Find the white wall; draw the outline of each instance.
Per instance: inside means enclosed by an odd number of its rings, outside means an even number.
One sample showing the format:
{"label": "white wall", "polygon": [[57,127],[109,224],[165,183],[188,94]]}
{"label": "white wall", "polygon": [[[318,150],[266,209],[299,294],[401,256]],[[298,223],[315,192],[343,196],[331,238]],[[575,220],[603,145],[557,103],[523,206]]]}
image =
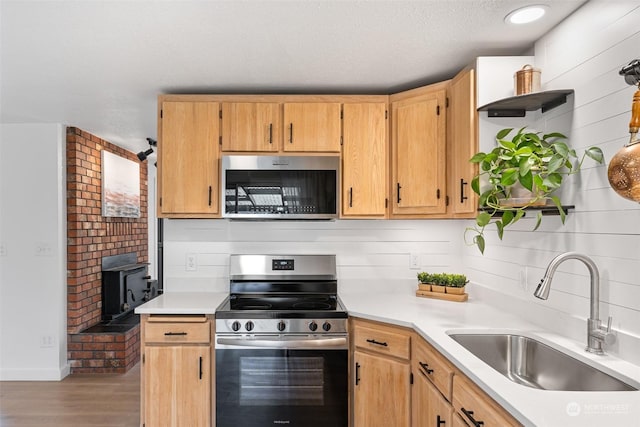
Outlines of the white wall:
{"label": "white wall", "polygon": [[[322,222],[294,221],[280,221],[258,222],[217,220],[165,220],[164,265],[165,292],[206,290],[228,291],[228,255],[232,253],[307,254],[336,254],[339,280],[339,292],[389,291],[397,289],[403,292],[415,292],[417,272],[425,270],[454,272],[460,270],[459,256],[463,230],[459,221],[441,220],[426,221],[420,220],[342,220]],[[186,259],[188,254],[195,256],[197,271],[186,271]],[[419,255],[419,266],[415,269],[410,269],[410,257],[411,253]]]}
{"label": "white wall", "polygon": [[[581,341],[586,341],[586,319],[589,314],[589,282],[587,268],[578,261],[568,261],[561,266],[554,278],[549,299],[544,301],[534,298],[532,294],[549,261],[561,252],[576,251],[590,255],[599,266],[601,279],[601,319],[613,316],[613,327],[618,333],[619,341],[610,351],[636,363],[640,362],[640,218],[639,204],[620,198],[608,185],[606,165],[598,166],[587,160],[581,174],[570,178],[571,188],[563,193],[563,203],[576,205],[563,227],[558,217],[546,217],[540,231],[532,232],[533,219],[526,220],[505,232],[504,241],[499,241],[492,229],[489,233],[484,257],[474,248],[463,248],[463,262],[473,280],[504,295],[514,296],[519,303],[508,302],[511,307],[547,327]],[[602,148],[607,162],[628,140],[628,126],[632,96],[636,88],[627,85],[617,71],[638,56],[640,43],[640,6],[637,1],[596,1],[589,2],[535,44],[535,66],[542,69],[543,89],[575,89],[575,95],[564,105],[544,114],[536,113],[530,119],[537,130],[557,130],[568,133],[571,145],[579,151],[594,144]],[[498,128],[522,125],[523,119],[488,119],[485,112],[480,119],[481,146],[485,149],[492,144],[492,137]]]}
{"label": "white wall", "polygon": [[65,127],[57,124],[1,124],[0,129],[0,241],[2,248],[0,256],[0,380],[59,380],[69,373],[66,354],[66,199],[65,150],[66,142]]}

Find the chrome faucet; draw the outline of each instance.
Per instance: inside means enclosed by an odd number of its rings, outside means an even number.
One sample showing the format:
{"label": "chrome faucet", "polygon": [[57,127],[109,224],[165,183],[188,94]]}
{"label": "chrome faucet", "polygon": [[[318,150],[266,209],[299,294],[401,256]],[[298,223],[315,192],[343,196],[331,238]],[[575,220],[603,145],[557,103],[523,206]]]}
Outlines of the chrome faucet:
{"label": "chrome faucet", "polygon": [[585,350],[592,353],[604,355],[603,344],[611,345],[616,341],[616,337],[611,331],[612,316],[608,317],[608,323],[606,328],[602,328],[599,316],[599,271],[593,260],[586,255],[574,252],[567,252],[557,256],[550,262],[542,279],[534,292],[534,296],[547,301],[549,294],[551,281],[556,270],[561,263],[569,259],[575,259],[580,261],[586,265],[589,271],[590,275],[591,298],[590,305],[590,317],[587,324],[588,333],[587,337],[588,343]]}

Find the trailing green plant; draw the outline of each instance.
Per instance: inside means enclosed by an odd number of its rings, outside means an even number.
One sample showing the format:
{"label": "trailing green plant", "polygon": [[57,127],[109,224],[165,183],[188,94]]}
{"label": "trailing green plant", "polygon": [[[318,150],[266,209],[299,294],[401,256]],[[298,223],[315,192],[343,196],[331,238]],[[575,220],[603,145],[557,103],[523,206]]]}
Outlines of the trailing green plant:
{"label": "trailing green plant", "polygon": [[[525,131],[526,126],[518,130],[513,137],[508,138],[514,128],[501,129],[496,135],[496,147],[489,153],[480,152],[471,157],[470,162],[479,164],[479,173],[473,179],[471,183],[472,190],[479,195],[479,203],[480,211],[476,217],[475,225],[465,230],[465,240],[469,244],[475,244],[483,255],[485,247],[484,231],[488,225],[495,224],[499,238],[502,239],[506,227],[515,223],[524,216],[526,208],[550,201],[557,207],[563,225],[566,214],[559,197],[554,193],[562,187],[564,177],[579,172],[586,156],[601,164],[605,160],[600,147],[588,147],[578,161],[578,154],[565,143],[566,136],[558,132],[546,133]],[[512,197],[513,189],[519,186],[531,192],[531,198],[524,203],[515,206],[506,201]],[[533,231],[537,230],[542,221],[542,212],[539,210]],[[474,233],[472,241],[468,242],[467,235],[470,231]]]}

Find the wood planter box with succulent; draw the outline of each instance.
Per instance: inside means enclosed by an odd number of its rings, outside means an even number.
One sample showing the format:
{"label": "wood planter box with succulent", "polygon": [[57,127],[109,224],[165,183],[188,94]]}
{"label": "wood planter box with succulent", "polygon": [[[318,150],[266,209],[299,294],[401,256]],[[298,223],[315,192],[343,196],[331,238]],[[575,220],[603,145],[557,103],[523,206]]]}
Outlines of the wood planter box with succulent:
{"label": "wood planter box with succulent", "polygon": [[[475,176],[471,183],[472,189],[479,197],[479,210],[474,226],[465,229],[465,240],[471,245],[475,244],[482,254],[485,249],[485,228],[490,224],[495,224],[499,238],[502,239],[505,228],[515,223],[523,217],[527,208],[549,204],[557,208],[561,220],[564,225],[566,214],[559,197],[555,193],[562,187],[565,176],[578,173],[586,157],[589,157],[598,163],[603,164],[603,153],[599,147],[587,148],[578,163],[578,154],[564,142],[566,136],[558,132],[546,133],[526,131],[526,127],[522,127],[510,138],[513,128],[503,129],[496,134],[497,146],[489,153],[480,152],[471,157],[470,162],[479,164],[479,174]],[[542,211],[538,211],[534,231],[540,226],[542,219]],[[473,235],[470,243],[468,237],[469,233]]]}
{"label": "wood planter box with succulent", "polygon": [[423,272],[418,274],[419,285],[415,295],[422,297],[444,299],[454,301],[466,301],[469,297],[464,291],[464,287],[467,282],[466,276],[459,274],[437,273],[431,274]]}

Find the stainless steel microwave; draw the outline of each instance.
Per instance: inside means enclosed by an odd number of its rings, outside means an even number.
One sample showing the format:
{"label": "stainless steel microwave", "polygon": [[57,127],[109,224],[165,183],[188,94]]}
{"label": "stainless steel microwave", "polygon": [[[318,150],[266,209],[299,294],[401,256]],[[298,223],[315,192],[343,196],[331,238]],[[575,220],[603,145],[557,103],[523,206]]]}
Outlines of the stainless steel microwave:
{"label": "stainless steel microwave", "polygon": [[230,155],[222,157],[221,186],[222,216],[226,218],[251,219],[334,219],[338,217],[339,201],[339,169],[340,161],[338,156],[277,156]]}

